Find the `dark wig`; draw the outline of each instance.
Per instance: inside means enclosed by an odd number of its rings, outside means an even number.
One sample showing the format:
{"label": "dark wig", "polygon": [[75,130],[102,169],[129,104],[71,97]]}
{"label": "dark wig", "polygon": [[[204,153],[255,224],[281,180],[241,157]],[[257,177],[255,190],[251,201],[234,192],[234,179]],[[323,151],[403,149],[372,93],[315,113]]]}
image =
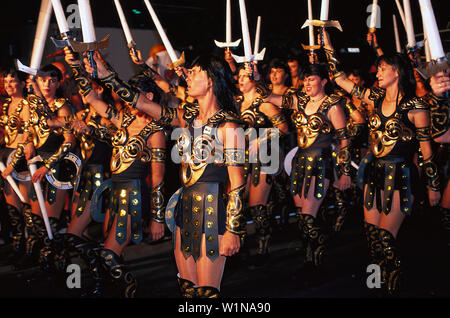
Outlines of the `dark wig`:
{"label": "dark wig", "polygon": [[48,74],[52,77],[56,77],[60,82],[62,79],[62,74],[60,70],[55,66],[52,64],[47,64],[40,69],[40,72],[45,73],[50,73]]}
{"label": "dark wig", "polygon": [[153,80],[144,74],[144,72],[140,72],[142,73],[138,73],[131,78],[130,78],[128,82],[131,86],[140,90],[145,93],[149,93],[149,92],[153,93],[153,101],[156,103],[160,104],[163,93],[162,91]]}
{"label": "dark wig", "polygon": [[375,66],[378,68],[382,61],[398,70],[399,78],[398,82],[399,90],[402,94],[404,99],[410,99],[415,97],[416,91],[416,81],[414,76],[414,72],[410,60],[405,54],[395,53],[393,54],[386,54],[379,57],[376,61]]}
{"label": "dark wig", "polygon": [[315,76],[319,76],[321,80],[326,79],[328,80],[326,84],[324,89],[326,94],[329,95],[333,93],[333,85],[329,77],[328,72],[328,68],[327,64],[326,64],[320,63],[322,64],[310,64],[306,65],[302,72],[303,78],[304,79],[307,77],[317,75]]}
{"label": "dark wig", "polygon": [[6,78],[9,74],[10,75],[15,78],[22,82],[26,82],[27,76],[27,74],[20,71],[12,67],[11,67],[2,71],[2,77]]}
{"label": "dark wig", "polygon": [[287,77],[285,81],[285,85],[290,86],[291,86],[291,74],[290,69],[287,63],[283,60],[278,58],[275,58],[270,61],[269,66],[267,70],[267,77],[269,77],[272,68],[275,68],[284,70],[284,71],[287,76]]}
{"label": "dark wig", "polygon": [[191,67],[199,66],[203,70],[207,72],[207,76],[213,81],[213,92],[217,99],[218,105],[223,109],[237,113],[237,109],[234,97],[232,73],[229,66],[223,58],[212,55],[201,55],[192,62]]}
{"label": "dark wig", "polygon": [[[47,73],[49,76],[57,78],[58,82],[61,82],[62,78],[62,74],[60,70],[55,66],[52,64],[47,64],[40,69],[40,73]],[[55,97],[60,98],[64,97],[63,91],[61,86],[56,90],[55,95]]]}

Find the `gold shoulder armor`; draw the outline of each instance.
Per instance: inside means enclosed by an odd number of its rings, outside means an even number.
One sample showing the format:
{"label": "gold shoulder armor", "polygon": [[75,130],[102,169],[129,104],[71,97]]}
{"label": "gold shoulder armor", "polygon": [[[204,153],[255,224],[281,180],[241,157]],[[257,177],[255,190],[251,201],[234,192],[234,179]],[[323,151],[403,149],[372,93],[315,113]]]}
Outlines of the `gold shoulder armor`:
{"label": "gold shoulder armor", "polygon": [[423,98],[415,97],[402,104],[401,103],[400,108],[403,110],[409,111],[410,110],[429,110],[430,108],[430,106]]}
{"label": "gold shoulder armor", "polygon": [[368,98],[374,102],[385,96],[386,92],[386,90],[382,88],[378,87],[372,87],[369,89],[370,93]]}
{"label": "gold shoulder armor", "polygon": [[329,101],[330,106],[334,105],[340,102],[343,97],[342,95],[332,94],[330,94],[327,99],[328,103]]}
{"label": "gold shoulder armor", "polygon": [[179,106],[184,110],[184,115],[183,113],[184,120],[189,121],[196,117],[199,111],[199,106],[198,104],[186,103],[182,103],[184,104]]}
{"label": "gold shoulder armor", "polygon": [[49,106],[52,112],[54,112],[58,110],[62,107],[67,103],[67,100],[64,98],[60,98],[58,99],[57,99],[50,105]]}

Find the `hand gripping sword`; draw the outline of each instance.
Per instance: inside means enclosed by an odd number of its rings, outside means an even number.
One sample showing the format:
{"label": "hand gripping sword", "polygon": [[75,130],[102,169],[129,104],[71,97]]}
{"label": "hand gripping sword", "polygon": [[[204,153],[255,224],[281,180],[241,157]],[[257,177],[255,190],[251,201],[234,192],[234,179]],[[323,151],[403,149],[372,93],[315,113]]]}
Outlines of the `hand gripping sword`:
{"label": "hand gripping sword", "polygon": [[[173,48],[160,22],[153,8],[148,0],[144,0],[145,3],[153,21],[155,25],[167,52],[172,62],[172,63],[167,66],[171,69],[175,69],[183,65],[185,62],[184,52],[183,51],[179,59],[176,53]],[[184,73],[182,77],[184,78]]]}
{"label": "hand gripping sword", "polygon": [[320,27],[321,37],[321,43],[316,45],[304,45],[302,44],[303,49],[308,50],[314,50],[319,49],[324,46],[323,41],[323,32],[324,28],[330,27],[334,27],[341,31],[342,32],[343,31],[339,21],[333,20],[326,21],[318,20],[311,20],[307,19],[301,28],[302,29],[308,26],[319,27]]}
{"label": "hand gripping sword", "polygon": [[235,40],[237,41],[232,42],[231,37],[232,39],[231,24],[231,9],[230,0],[226,0],[226,41],[224,42],[220,42],[216,40],[214,40],[215,43],[217,47],[224,48],[224,47],[228,49],[231,47],[235,47],[239,46],[241,39]]}
{"label": "hand gripping sword", "polygon": [[244,56],[242,57],[231,54],[237,63],[249,63],[253,61],[258,61],[263,60],[265,52],[265,48],[259,53],[255,52],[252,56],[251,49],[250,36],[249,34],[248,23],[245,4],[245,0],[239,0],[240,12],[242,30],[242,34],[244,50]]}
{"label": "hand gripping sword", "polygon": [[[420,8],[423,20],[426,26],[425,30],[426,34],[425,35],[429,43],[430,51],[430,56],[431,60],[427,63],[425,63],[418,68],[418,71],[426,77],[424,78],[428,78],[439,72],[446,70],[450,67],[450,63],[448,58],[445,53],[440,36],[433,9],[430,0],[419,0]],[[445,94],[446,98],[448,98],[449,90]]]}
{"label": "hand gripping sword", "polygon": [[51,0],[53,8],[56,18],[58,26],[61,36],[61,40],[51,37],[51,39],[56,47],[60,49],[61,48],[70,46],[69,39],[69,38],[73,38],[70,30],[69,29],[68,25],[60,0]]}
{"label": "hand gripping sword", "polygon": [[81,24],[82,26],[83,42],[79,42],[69,39],[69,42],[74,52],[80,53],[84,52],[88,52],[88,58],[91,66],[94,70],[91,76],[93,78],[97,78],[97,71],[96,64],[93,57],[95,51],[107,48],[109,43],[109,35],[105,36],[101,41],[96,41],[95,29],[93,22],[92,13],[89,0],[78,0],[78,5],[80,16]]}
{"label": "hand gripping sword", "polygon": [[[27,203],[24,197],[20,191],[16,183],[12,177],[11,175],[8,175],[6,179],[22,203],[26,204]],[[0,171],[3,172],[6,168],[5,164],[1,161],[0,162]]]}
{"label": "hand gripping sword", "polygon": [[[45,200],[43,196],[42,190],[40,182],[35,182],[33,184],[36,194],[41,211],[44,221],[46,229],[48,235],[50,240],[52,240],[53,236],[45,204]],[[36,164],[36,162],[41,161],[43,159],[39,156],[35,156],[35,157],[31,159],[28,161],[28,165],[31,176],[33,176],[37,169]]]}

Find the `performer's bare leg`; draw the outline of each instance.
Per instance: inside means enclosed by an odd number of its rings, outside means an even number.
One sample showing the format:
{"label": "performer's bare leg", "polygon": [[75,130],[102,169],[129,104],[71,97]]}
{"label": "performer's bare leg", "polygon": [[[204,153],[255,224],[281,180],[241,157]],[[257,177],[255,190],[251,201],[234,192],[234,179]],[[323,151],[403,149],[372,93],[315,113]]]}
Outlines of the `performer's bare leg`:
{"label": "performer's bare leg", "polygon": [[124,248],[128,245],[131,240],[131,216],[127,214],[127,236],[125,241],[121,244],[118,243],[115,236],[117,223],[117,216],[114,221],[111,229],[104,244],[104,248],[107,249],[111,250],[116,254],[119,256],[122,255]]}
{"label": "performer's bare leg", "polygon": [[194,285],[198,286],[198,280],[197,269],[196,264],[193,257],[191,255],[186,259],[183,254],[181,248],[181,235],[180,228],[176,226],[176,245],[174,251],[175,260],[177,265],[178,270],[181,278],[191,281]]}
{"label": "performer's bare leg", "polygon": [[[216,288],[220,291],[220,286],[224,270],[226,260],[226,256],[219,256],[213,263],[207,256],[206,247],[206,243],[205,234],[203,234],[201,244],[201,251],[199,259],[197,261],[197,266],[198,286],[210,286]],[[218,237],[219,247],[222,239],[222,235],[219,235]]]}
{"label": "performer's bare leg", "polygon": [[85,230],[90,223],[91,223],[92,219],[89,212],[90,212],[91,200],[87,201],[85,207],[85,211],[79,216],[77,216],[76,211],[76,210],[78,203],[79,198],[79,194],[77,194],[75,198],[72,210],[71,222],[70,222],[68,227],[67,232],[68,233],[82,237]]}

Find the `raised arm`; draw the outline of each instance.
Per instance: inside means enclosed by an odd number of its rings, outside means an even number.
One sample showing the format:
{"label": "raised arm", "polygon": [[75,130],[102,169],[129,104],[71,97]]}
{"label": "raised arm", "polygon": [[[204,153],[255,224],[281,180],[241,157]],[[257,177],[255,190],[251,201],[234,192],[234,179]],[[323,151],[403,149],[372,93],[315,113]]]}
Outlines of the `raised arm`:
{"label": "raised arm", "polygon": [[342,72],[341,66],[337,58],[333,47],[329,38],[329,35],[324,28],[323,34],[324,40],[324,49],[332,79],[338,85],[347,92],[361,100],[367,104],[373,107],[374,103],[370,98],[369,100],[370,91],[355,84],[349,79],[347,77],[343,71]]}
{"label": "raised arm", "polygon": [[[166,93],[169,93],[178,98],[185,101],[185,88],[181,86],[174,85],[165,80],[163,77],[145,63],[142,57],[140,50],[136,49],[137,57],[132,50],[128,51],[132,60],[135,64],[140,66],[145,73],[158,85],[158,87]],[[181,75],[176,71],[179,76]],[[183,70],[178,70],[181,72]]]}
{"label": "raised arm", "polygon": [[[179,126],[184,123],[182,116],[183,110],[162,106],[146,98],[145,95],[134,89],[129,85],[121,80],[116,73],[113,72],[106,67],[98,52],[94,56],[101,85],[107,87],[117,94],[121,99],[124,102],[131,107],[139,110],[149,115],[154,119],[160,121],[163,125]],[[85,60],[85,68],[87,72],[91,74],[93,70],[86,58]]]}

